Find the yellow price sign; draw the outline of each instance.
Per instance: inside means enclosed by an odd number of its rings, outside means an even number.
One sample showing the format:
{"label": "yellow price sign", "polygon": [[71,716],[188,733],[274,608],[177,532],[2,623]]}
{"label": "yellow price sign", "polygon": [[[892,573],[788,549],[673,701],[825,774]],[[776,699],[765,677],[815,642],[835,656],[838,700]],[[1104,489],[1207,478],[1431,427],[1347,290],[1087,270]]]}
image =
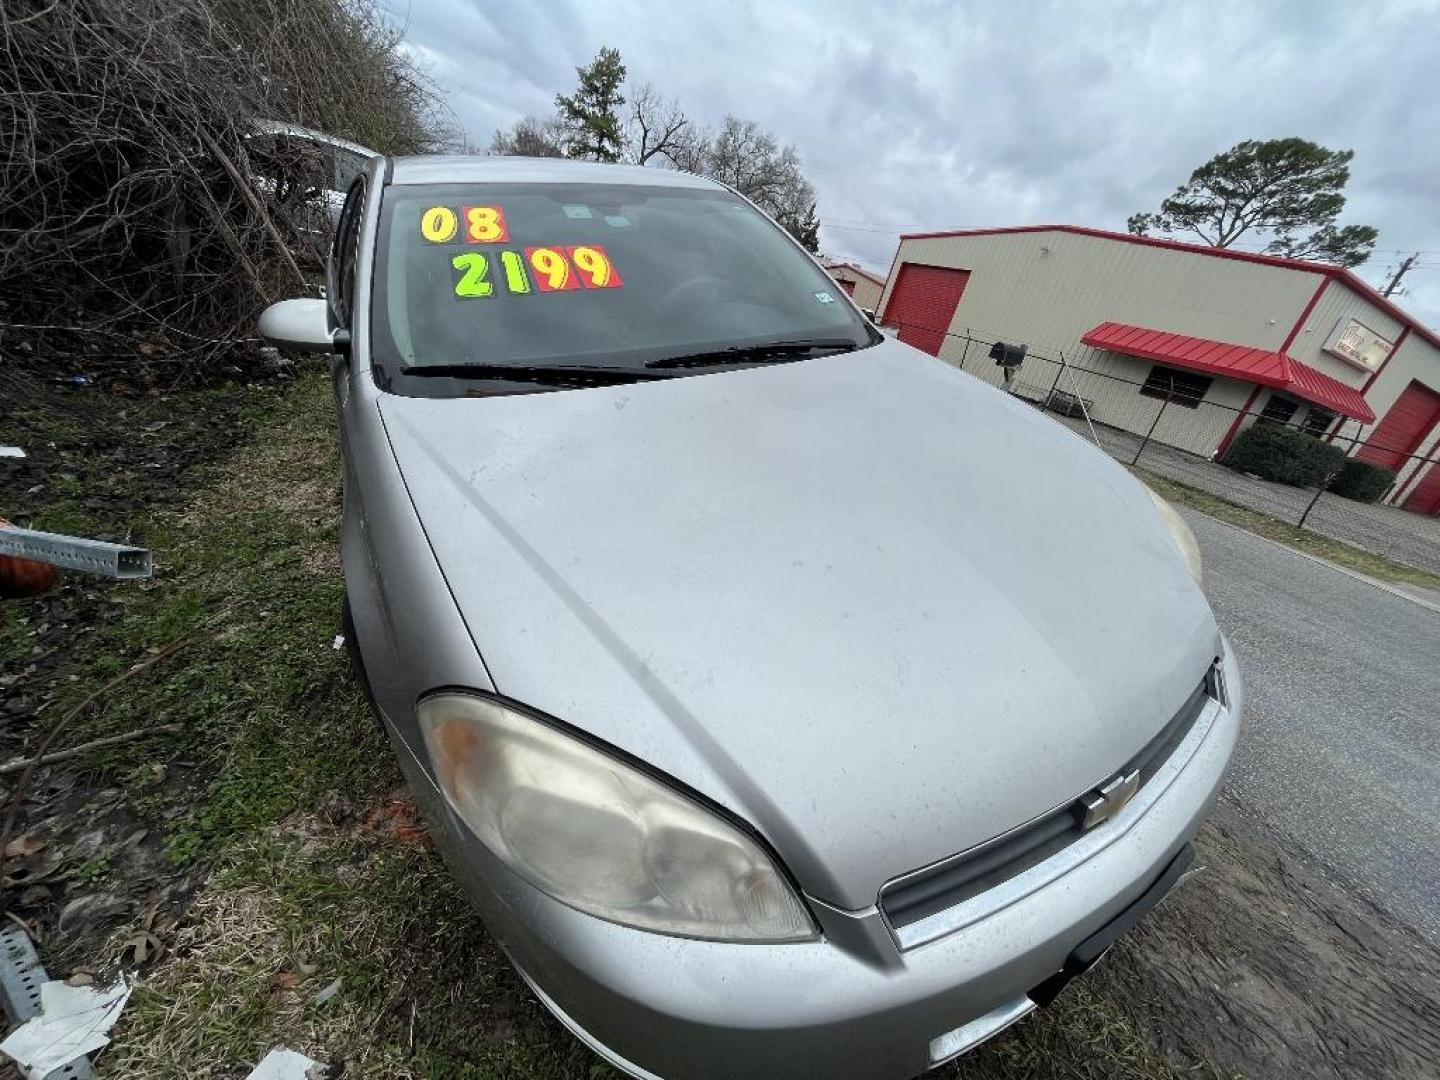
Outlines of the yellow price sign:
{"label": "yellow price sign", "polygon": [[421,215],[420,230],[423,238],[432,243],[445,243],[454,239],[458,232],[459,218],[451,208],[444,206],[435,206],[428,209]]}

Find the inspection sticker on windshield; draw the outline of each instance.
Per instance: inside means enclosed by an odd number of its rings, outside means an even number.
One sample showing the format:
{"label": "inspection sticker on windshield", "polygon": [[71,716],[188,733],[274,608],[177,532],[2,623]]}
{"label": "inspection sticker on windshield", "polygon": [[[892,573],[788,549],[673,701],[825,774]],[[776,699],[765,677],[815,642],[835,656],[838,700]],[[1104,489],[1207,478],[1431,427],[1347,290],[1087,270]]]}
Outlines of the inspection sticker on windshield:
{"label": "inspection sticker on windshield", "polygon": [[827,304],[835,302],[835,298],[829,293],[825,291],[820,291],[813,294],[816,300],[821,303]]}
{"label": "inspection sticker on windshield", "polygon": [[587,206],[581,205],[563,205],[563,211],[568,218],[575,219],[589,219],[593,217],[592,211]]}

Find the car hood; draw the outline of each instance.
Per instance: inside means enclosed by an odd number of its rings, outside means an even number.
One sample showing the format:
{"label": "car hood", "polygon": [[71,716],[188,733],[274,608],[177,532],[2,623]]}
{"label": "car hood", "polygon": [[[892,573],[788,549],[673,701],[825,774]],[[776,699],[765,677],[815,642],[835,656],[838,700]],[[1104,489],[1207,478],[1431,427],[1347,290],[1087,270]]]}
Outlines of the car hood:
{"label": "car hood", "polygon": [[754,823],[812,896],[852,910],[873,904],[883,881],[996,836],[1103,781],[1159,731],[1198,683],[1219,645],[1214,620],[1144,489],[1108,457],[1030,406],[902,344],[890,341],[849,355],[628,385],[474,399],[380,398],[381,414],[428,540],[497,689],[645,760]]}

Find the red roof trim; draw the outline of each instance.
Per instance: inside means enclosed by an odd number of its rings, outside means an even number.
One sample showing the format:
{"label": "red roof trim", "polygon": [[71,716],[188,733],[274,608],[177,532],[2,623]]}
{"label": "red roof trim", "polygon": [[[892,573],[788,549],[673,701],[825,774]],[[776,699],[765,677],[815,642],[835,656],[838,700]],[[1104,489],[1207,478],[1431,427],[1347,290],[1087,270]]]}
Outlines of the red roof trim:
{"label": "red roof trim", "polygon": [[1376,416],[1359,391],[1283,353],[1107,321],[1093,328],[1080,339],[1082,344],[1216,375],[1235,378],[1280,390],[1369,424]]}
{"label": "red roof trim", "polygon": [[993,235],[1035,232],[1064,232],[1104,239],[1285,268],[1303,272],[1320,274],[1339,280],[1390,316],[1419,334],[1431,344],[1440,349],[1440,336],[1386,298],[1348,269],[1332,264],[1212,247],[1206,245],[1123,233],[1076,225],[1050,224],[976,229],[950,230],[904,234],[900,235],[900,241],[948,237]]}

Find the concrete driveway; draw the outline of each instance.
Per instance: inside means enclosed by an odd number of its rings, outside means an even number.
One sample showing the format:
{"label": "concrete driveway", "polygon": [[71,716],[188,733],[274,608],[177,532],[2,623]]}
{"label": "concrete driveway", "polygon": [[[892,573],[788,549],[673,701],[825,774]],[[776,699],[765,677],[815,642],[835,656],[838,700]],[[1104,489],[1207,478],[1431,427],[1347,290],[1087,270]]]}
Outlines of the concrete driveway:
{"label": "concrete driveway", "polygon": [[1221,624],[1237,651],[1249,688],[1249,710],[1226,793],[1288,841],[1333,880],[1395,916],[1440,945],[1440,737],[1440,614],[1201,514],[1181,508],[1204,550],[1207,592]]}

